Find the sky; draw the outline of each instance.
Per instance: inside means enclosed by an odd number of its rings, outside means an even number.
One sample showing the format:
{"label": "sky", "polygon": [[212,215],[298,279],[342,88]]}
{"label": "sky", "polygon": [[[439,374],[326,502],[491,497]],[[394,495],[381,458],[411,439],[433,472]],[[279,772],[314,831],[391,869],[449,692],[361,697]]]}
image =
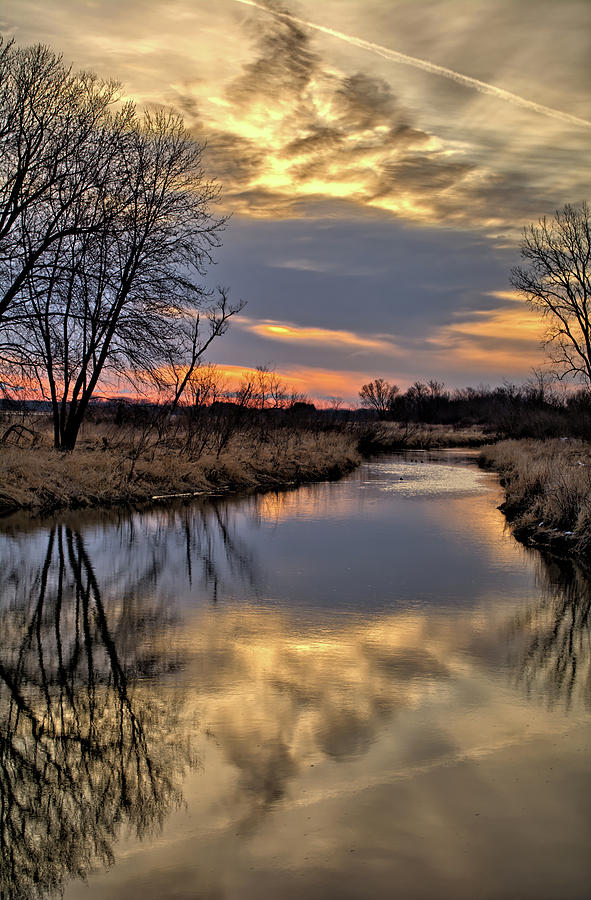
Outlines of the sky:
{"label": "sky", "polygon": [[209,356],[231,374],[263,364],[275,369],[287,385],[321,403],[336,396],[351,404],[363,383],[379,375],[405,388],[415,380],[436,379],[451,387],[527,380],[544,362],[541,321],[510,288],[510,269],[518,263],[521,228],[565,205],[589,198],[591,123],[589,52],[591,4],[588,0],[313,0],[261,0],[6,0],[0,9],[0,31],[22,45],[45,42],[76,66],[122,82],[126,93],[141,106],[165,106],[180,112],[195,138],[206,143],[204,160],[208,176],[219,181],[222,191],[219,212],[231,217],[207,283],[229,286],[232,298],[248,304]]}

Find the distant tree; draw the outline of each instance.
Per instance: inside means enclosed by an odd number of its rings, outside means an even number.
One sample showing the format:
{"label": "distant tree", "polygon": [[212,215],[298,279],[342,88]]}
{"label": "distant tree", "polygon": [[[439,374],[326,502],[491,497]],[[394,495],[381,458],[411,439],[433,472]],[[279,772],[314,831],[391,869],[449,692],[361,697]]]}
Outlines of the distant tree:
{"label": "distant tree", "polygon": [[[172,378],[168,378],[168,384],[174,388],[174,397],[179,396],[179,389],[185,381],[182,404],[186,410],[197,412],[226,396],[228,388],[224,374],[217,366],[211,363],[203,363],[198,359],[196,364],[191,370],[190,366],[179,367],[176,360],[171,368]],[[210,336],[212,340],[214,324],[212,323]]]}
{"label": "distant tree", "polygon": [[444,389],[445,387],[444,382],[436,381],[438,380],[431,379],[428,383],[429,390],[431,399],[435,400],[444,397]]}
{"label": "distant tree", "polygon": [[525,227],[520,255],[529,264],[527,268],[517,267],[511,271],[511,284],[547,319],[546,346],[560,376],[571,375],[591,386],[591,207],[585,202],[578,206],[567,205],[550,219],[542,218],[537,224]]}
{"label": "distant tree", "polygon": [[[411,419],[415,419],[424,420],[429,403],[429,400],[433,395],[428,384],[417,380],[408,389],[405,396],[406,405],[408,413]],[[436,386],[439,383],[435,382]]]}
{"label": "distant tree", "polygon": [[407,396],[408,400],[416,402],[417,404],[421,404],[430,394],[429,387],[427,384],[420,381],[416,381],[408,388],[406,396]]}
{"label": "distant tree", "polygon": [[382,378],[376,378],[371,382],[363,385],[359,393],[362,406],[375,410],[381,419],[386,418],[390,411],[393,401],[399,392],[399,388],[396,384],[391,384]]}
{"label": "distant tree", "polygon": [[261,409],[270,408],[283,408],[289,405],[289,396],[287,387],[281,380],[272,367],[267,364],[261,364],[256,367],[252,378],[253,384],[253,390],[250,405]]}

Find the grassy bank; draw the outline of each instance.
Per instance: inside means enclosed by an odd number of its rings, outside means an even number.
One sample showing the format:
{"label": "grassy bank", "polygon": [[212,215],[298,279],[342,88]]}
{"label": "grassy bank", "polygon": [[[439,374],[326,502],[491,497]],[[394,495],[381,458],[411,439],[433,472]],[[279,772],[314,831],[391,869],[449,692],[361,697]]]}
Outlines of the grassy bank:
{"label": "grassy bank", "polygon": [[548,547],[553,550],[571,555],[587,556],[591,554],[591,445],[584,441],[556,439],[546,441],[524,440],[508,440],[483,449],[481,459],[483,464],[499,472],[506,494],[506,500],[502,508],[511,522],[517,537],[532,545]]}
{"label": "grassy bank", "polygon": [[170,495],[261,490],[338,477],[354,468],[360,461],[356,439],[347,434],[334,431],[315,432],[305,428],[278,428],[264,432],[256,430],[237,431],[229,437],[225,446],[194,447],[187,443],[186,435],[172,429],[164,433],[144,428],[115,429],[96,425],[85,426],[76,450],[72,453],[62,453],[51,448],[49,436],[37,428],[35,441],[31,441],[28,433],[13,432],[11,441],[0,447],[0,512],[4,514],[21,508],[43,513],[59,509],[134,504],[166,499]]}
{"label": "grassy bank", "polygon": [[380,422],[358,427],[359,445],[364,453],[376,453],[400,450],[431,449],[441,449],[455,447],[479,447],[494,440],[490,435],[485,435],[482,428],[478,426],[461,427],[455,428],[443,425],[419,423]]}
{"label": "grassy bank", "polygon": [[190,410],[167,420],[160,412],[131,406],[123,423],[99,410],[94,419],[84,424],[74,453],[54,451],[50,418],[43,414],[3,418],[0,424],[0,515],[23,508],[44,514],[58,509],[108,506],[158,501],[177,495],[264,490],[339,477],[358,465],[363,455],[397,450],[480,446],[486,440],[480,427],[457,429],[436,425],[385,422],[354,423],[327,418],[326,414],[305,412],[296,416],[288,411],[241,409],[235,405],[228,404],[191,414]]}

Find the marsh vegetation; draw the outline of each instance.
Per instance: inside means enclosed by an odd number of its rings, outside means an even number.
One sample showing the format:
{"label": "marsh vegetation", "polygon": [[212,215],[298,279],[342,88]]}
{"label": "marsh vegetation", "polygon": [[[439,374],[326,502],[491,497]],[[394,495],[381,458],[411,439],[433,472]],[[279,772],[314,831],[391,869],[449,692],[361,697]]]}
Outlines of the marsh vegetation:
{"label": "marsh vegetation", "polygon": [[591,551],[591,444],[579,440],[555,439],[543,441],[505,441],[482,449],[482,462],[499,472],[506,494],[506,500],[503,507],[518,536],[532,543],[562,552],[588,555]]}

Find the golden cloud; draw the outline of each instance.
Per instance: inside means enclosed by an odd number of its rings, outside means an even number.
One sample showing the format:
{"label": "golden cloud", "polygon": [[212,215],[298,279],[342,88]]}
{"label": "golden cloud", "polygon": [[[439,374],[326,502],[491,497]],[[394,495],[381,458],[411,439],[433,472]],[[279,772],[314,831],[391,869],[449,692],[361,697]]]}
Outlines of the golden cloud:
{"label": "golden cloud", "polygon": [[490,291],[486,293],[486,295],[503,301],[508,300],[514,302],[523,304],[524,300],[523,296],[517,291],[505,290],[501,290],[497,291]]}
{"label": "golden cloud", "polygon": [[349,331],[299,326],[292,323],[270,320],[253,320],[243,317],[237,326],[267,339],[296,344],[303,342],[316,345],[347,347],[356,350],[378,350],[390,353],[397,353],[398,349],[393,341],[379,336],[362,336]]}
{"label": "golden cloud", "polygon": [[[571,3],[559,22],[538,20],[533,32],[527,15],[499,19],[494,2],[480,4],[472,16],[460,0],[430,2],[417,30],[415,3],[375,2],[370,15],[362,0],[328,4],[322,13],[324,35],[293,19],[287,6],[265,2],[265,11],[204,0],[175,0],[173,16],[156,0],[122,4],[56,0],[41,18],[36,0],[5,0],[5,31],[28,43],[50,39],[78,64],[121,79],[139,103],[174,105],[198,138],[207,140],[210,172],[222,182],[227,208],[255,218],[309,215],[341,201],[425,223],[473,224],[495,230],[507,240],[507,225],[522,224],[588,193],[588,129],[575,127],[576,117],[586,115],[587,101],[580,72],[587,55],[588,3]],[[440,77],[428,62],[426,73],[404,67],[414,56],[452,63],[463,86]],[[294,12],[312,20],[319,14],[311,0],[301,0]],[[470,77],[482,70],[489,73],[494,100]],[[517,98],[500,85],[522,94],[530,111],[512,104]],[[559,32],[566,54],[553,53]],[[559,119],[547,117],[547,106],[557,107]],[[372,43],[371,39],[397,47],[403,54]]]}
{"label": "golden cloud", "polygon": [[382,209],[425,222],[440,217],[433,203],[434,189],[449,190],[469,173],[471,166],[437,138],[409,125],[387,82],[359,73],[347,76],[324,65],[311,50],[309,35],[293,23],[267,18],[259,45],[259,56],[221,93],[211,93],[211,85],[205,82],[174,86],[182,109],[199,108],[199,123],[209,133],[208,146],[213,168],[222,179],[228,204],[241,214],[273,216],[297,212],[298,203],[308,200],[345,200],[371,208]]}
{"label": "golden cloud", "polygon": [[[436,118],[428,128],[416,126],[387,81],[361,72],[345,73],[319,56],[309,30],[292,18],[255,13],[245,21],[257,40],[254,58],[243,63],[240,75],[215,87],[208,79],[174,85],[176,105],[185,113],[193,111],[192,126],[208,134],[208,152],[212,173],[223,181],[226,205],[237,213],[253,217],[289,217],[312,214],[311,205],[345,202],[426,224],[474,225],[504,234],[546,209],[559,204],[563,193],[549,175],[546,156],[536,162],[532,154],[517,154],[513,134],[506,134],[506,150],[498,146],[498,133],[489,134],[483,122],[465,122],[454,135]],[[520,147],[526,140],[540,142],[539,128],[557,129],[556,121],[540,121],[521,134]],[[581,182],[580,152],[576,149],[570,170],[572,184]]]}
{"label": "golden cloud", "polygon": [[[273,217],[284,213],[297,214],[299,204],[310,200],[341,201],[395,213],[422,222],[441,218],[434,203],[434,188],[447,190],[463,180],[471,168],[464,160],[450,158],[450,152],[438,139],[406,125],[386,83],[361,75],[347,77],[327,71],[314,62],[307,81],[301,81],[296,103],[290,93],[288,79],[270,76],[277,89],[262,96],[260,82],[253,83],[245,76],[234,90],[231,103],[222,97],[198,97],[204,123],[211,136],[207,144],[214,171],[222,178],[228,205],[241,214]],[[205,86],[197,85],[195,89],[199,95]]]}
{"label": "golden cloud", "polygon": [[[442,328],[427,340],[432,346],[453,354],[455,360],[469,369],[480,370],[484,365],[488,370],[509,371],[515,374],[528,372],[542,362],[541,345],[543,338],[544,326],[539,317],[522,302],[518,307],[502,308],[473,312],[467,320],[455,322]],[[511,293],[507,298],[507,292],[494,292],[497,296],[512,300],[518,299]]]}
{"label": "golden cloud", "polygon": [[307,368],[298,366],[282,369],[281,376],[295,385],[297,390],[309,393],[314,397],[322,398],[337,397],[351,398],[357,396],[361,383],[374,377],[373,373],[361,373],[344,370],[334,370],[312,367]]}

